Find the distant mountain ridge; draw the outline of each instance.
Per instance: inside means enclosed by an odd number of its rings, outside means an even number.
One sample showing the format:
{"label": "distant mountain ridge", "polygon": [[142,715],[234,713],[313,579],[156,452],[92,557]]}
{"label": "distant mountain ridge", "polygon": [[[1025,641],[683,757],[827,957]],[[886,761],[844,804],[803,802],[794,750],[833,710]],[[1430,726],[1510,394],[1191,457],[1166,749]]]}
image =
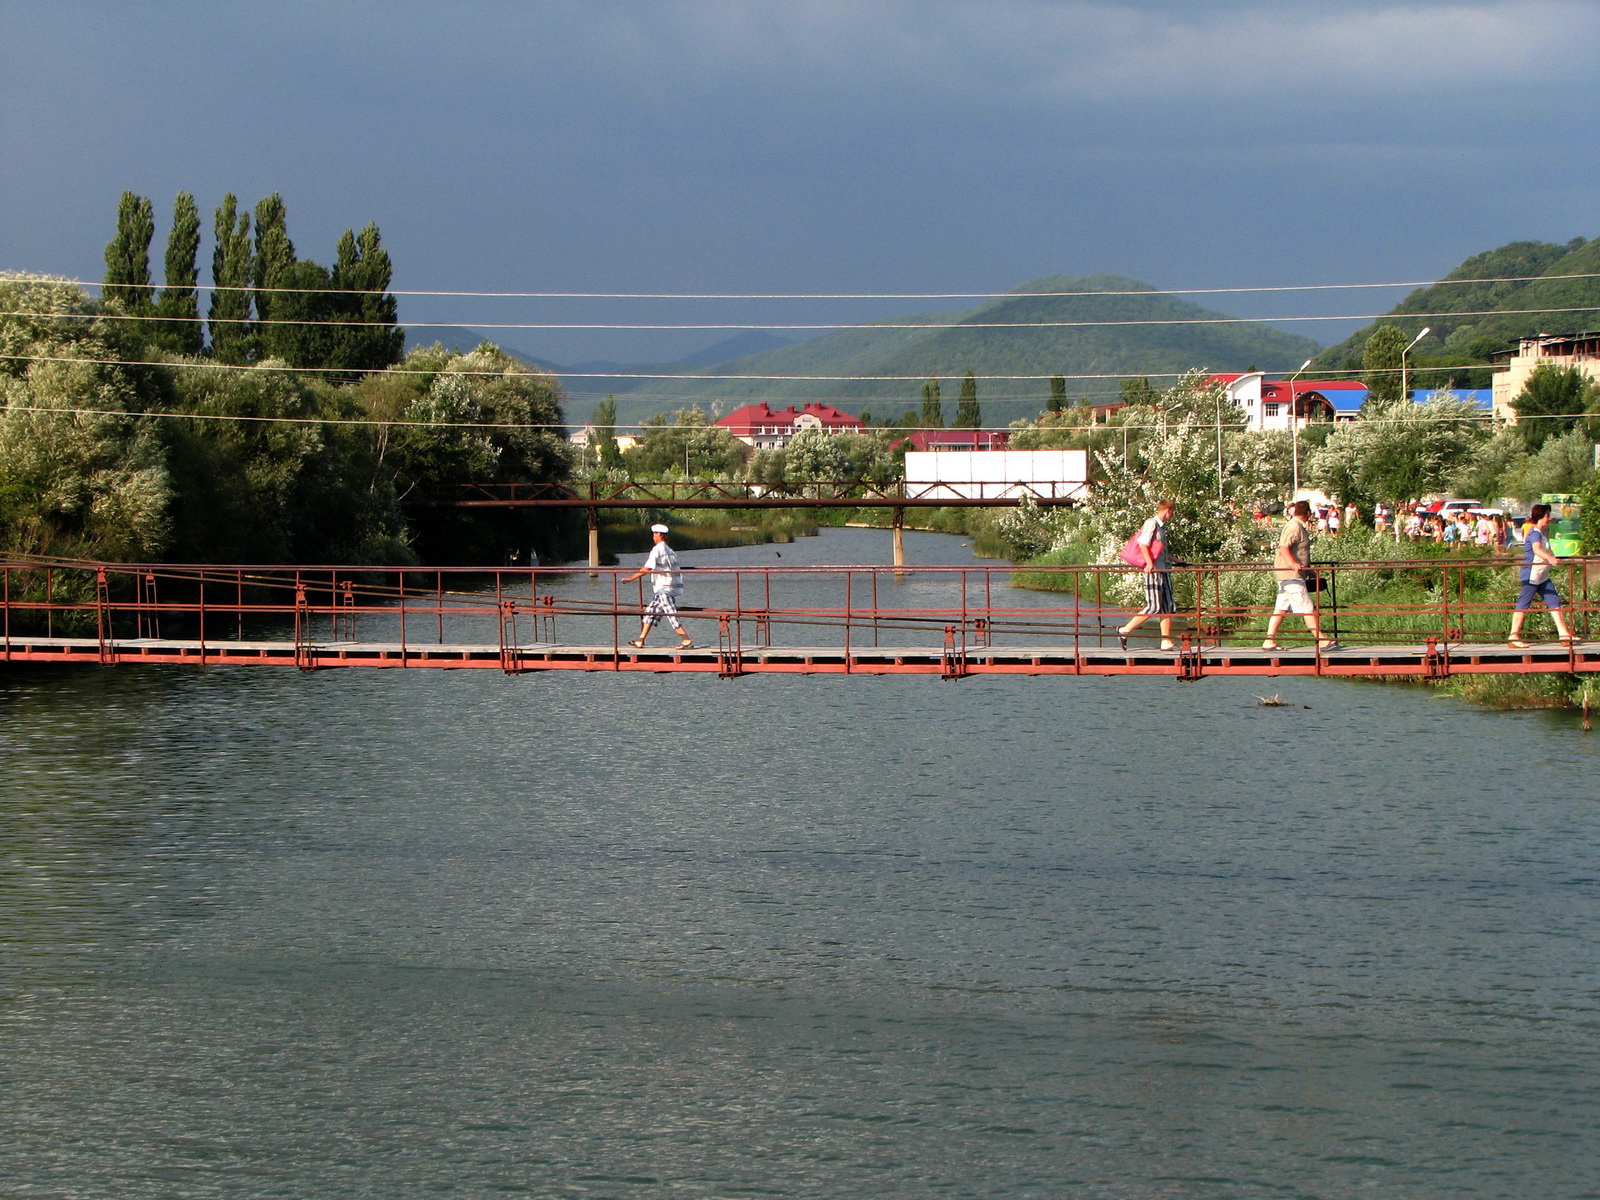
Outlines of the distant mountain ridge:
{"label": "distant mountain ridge", "polygon": [[[819,399],[854,413],[866,408],[881,417],[919,406],[922,380],[938,376],[951,412],[961,377],[970,370],[980,379],[979,396],[987,423],[1004,423],[1040,412],[1049,394],[1045,375],[1065,374],[1070,395],[1114,396],[1120,376],[1177,373],[1199,366],[1215,370],[1290,370],[1319,351],[1318,342],[1255,322],[1239,321],[1124,277],[1047,275],[964,312],[912,314],[837,330],[802,342],[717,364],[703,371],[729,379],[615,381],[620,420],[633,422],[652,412],[698,403],[716,415],[760,399],[779,405]],[[738,376],[906,376],[902,379],[732,378]],[[995,379],[1011,375],[1039,377],[1016,380]]]}

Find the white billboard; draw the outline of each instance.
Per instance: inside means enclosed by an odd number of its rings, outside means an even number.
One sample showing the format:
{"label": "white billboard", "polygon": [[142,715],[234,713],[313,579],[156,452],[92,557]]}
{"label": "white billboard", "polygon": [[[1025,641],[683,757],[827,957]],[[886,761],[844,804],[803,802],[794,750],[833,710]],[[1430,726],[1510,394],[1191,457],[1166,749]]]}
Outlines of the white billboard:
{"label": "white billboard", "polygon": [[1039,499],[1083,499],[1087,497],[1088,463],[1086,450],[1050,450],[1028,451],[1007,450],[1003,451],[909,451],[905,457],[906,496],[935,499],[1002,499],[1030,495]]}

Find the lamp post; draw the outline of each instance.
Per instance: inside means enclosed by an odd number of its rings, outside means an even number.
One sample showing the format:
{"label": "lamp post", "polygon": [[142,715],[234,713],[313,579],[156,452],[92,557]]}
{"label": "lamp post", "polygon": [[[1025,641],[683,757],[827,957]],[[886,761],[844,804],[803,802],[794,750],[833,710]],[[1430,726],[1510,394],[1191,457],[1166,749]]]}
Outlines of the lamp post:
{"label": "lamp post", "polygon": [[1307,359],[1290,377],[1288,381],[1290,408],[1290,425],[1292,452],[1292,485],[1291,502],[1297,498],[1299,487],[1298,428],[1297,404],[1293,384],[1301,373],[1311,365],[1312,359]]}
{"label": "lamp post", "polygon": [[1408,353],[1431,332],[1431,327],[1424,327],[1404,349],[1401,356],[1402,386],[1401,400],[1409,399],[1408,378]]}

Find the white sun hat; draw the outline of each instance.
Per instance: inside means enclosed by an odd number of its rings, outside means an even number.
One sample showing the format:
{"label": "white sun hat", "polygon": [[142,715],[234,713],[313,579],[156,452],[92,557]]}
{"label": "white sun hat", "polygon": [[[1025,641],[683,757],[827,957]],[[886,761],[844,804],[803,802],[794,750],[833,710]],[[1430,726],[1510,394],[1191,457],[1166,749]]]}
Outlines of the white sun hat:
{"label": "white sun hat", "polygon": [[657,523],[650,526],[651,533],[658,533],[665,534],[669,532],[669,527],[665,524]]}

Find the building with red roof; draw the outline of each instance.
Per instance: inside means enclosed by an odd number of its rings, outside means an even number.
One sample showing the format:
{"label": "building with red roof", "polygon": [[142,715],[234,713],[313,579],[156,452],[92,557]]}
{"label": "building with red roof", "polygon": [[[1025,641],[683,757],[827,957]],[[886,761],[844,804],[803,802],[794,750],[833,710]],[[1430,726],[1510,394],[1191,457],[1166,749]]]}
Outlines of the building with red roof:
{"label": "building with red roof", "polygon": [[1242,374],[1222,374],[1211,376],[1211,380],[1223,385],[1231,399],[1244,411],[1249,428],[1255,431],[1290,430],[1291,416],[1300,429],[1313,420],[1354,421],[1367,397],[1367,386],[1355,380],[1319,380],[1269,381],[1260,371]]}
{"label": "building with red roof", "polygon": [[914,430],[904,438],[895,442],[896,448],[903,444],[908,450],[921,451],[972,451],[1003,450],[1007,448],[1010,434],[1008,430],[987,430],[930,428]]}
{"label": "building with red roof", "polygon": [[764,402],[745,406],[717,420],[715,425],[728,431],[736,438],[757,449],[772,449],[784,447],[795,434],[807,429],[821,429],[831,433],[860,431],[864,426],[860,419],[830,405],[818,402],[808,402],[798,410],[793,407],[775,411]]}

